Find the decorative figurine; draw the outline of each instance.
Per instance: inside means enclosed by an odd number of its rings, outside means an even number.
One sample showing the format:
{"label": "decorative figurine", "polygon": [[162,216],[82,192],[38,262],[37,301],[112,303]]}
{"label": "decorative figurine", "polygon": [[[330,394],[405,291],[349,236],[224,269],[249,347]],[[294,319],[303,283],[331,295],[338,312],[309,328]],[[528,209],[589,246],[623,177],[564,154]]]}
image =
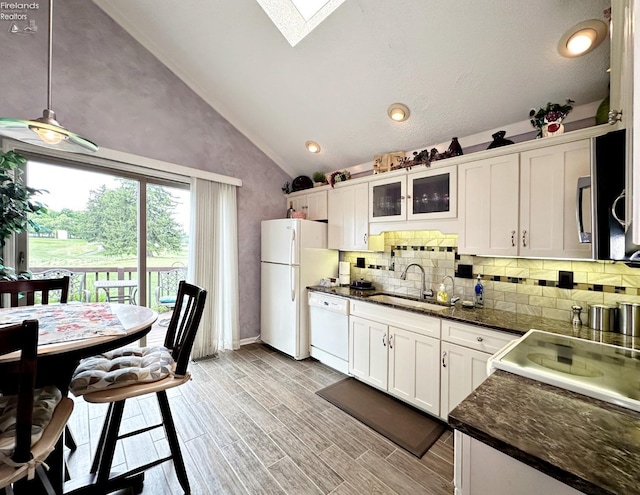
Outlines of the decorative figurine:
{"label": "decorative figurine", "polygon": [[490,149],[504,146],[514,144],[514,142],[510,140],[505,138],[506,131],[500,130],[493,134],[492,135],[493,141],[489,145],[487,149]]}

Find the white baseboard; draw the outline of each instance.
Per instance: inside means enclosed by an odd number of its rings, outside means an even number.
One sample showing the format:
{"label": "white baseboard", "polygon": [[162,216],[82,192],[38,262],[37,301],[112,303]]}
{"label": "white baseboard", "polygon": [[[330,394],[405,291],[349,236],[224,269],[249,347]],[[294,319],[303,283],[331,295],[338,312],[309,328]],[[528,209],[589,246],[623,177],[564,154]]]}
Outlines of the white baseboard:
{"label": "white baseboard", "polygon": [[239,343],[240,343],[240,346],[252,344],[260,341],[260,337],[258,336],[254,336],[256,337],[252,337],[241,339]]}

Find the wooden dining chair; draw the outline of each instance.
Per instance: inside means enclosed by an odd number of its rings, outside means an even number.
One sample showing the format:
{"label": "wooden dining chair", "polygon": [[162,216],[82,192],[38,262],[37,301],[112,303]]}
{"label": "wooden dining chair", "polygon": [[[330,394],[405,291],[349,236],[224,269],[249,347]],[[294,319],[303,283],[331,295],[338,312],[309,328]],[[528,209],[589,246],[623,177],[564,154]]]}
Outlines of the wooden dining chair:
{"label": "wooden dining chair", "polygon": [[[163,347],[149,347],[121,349],[82,360],[75,372],[69,387],[75,396],[82,395],[86,401],[92,403],[110,403],[90,472],[94,474],[94,493],[104,493],[130,485],[127,481],[139,475],[138,482],[133,482],[134,487],[140,489],[144,470],[173,459],[178,480],[185,493],[191,493],[166,390],[184,384],[191,378],[188,368],[189,358],[204,309],[207,291],[182,280],[179,284],[175,307],[169,323]],[[116,476],[110,477],[113,459],[117,441],[163,426],[170,449],[170,455],[153,461]],[[163,422],[120,435],[119,431],[126,399],[156,393]]]}
{"label": "wooden dining chair", "polygon": [[[57,297],[60,303],[67,303],[69,294],[70,278],[68,275],[60,278],[32,280],[34,279],[26,279],[6,281],[0,281],[0,297],[7,293],[10,297],[10,307],[17,307],[21,305],[25,305],[30,306],[35,304],[37,294],[40,294],[40,303],[45,305],[48,304],[52,292],[58,292]],[[78,448],[70,429],[67,426],[64,440],[67,447],[73,452]]]}
{"label": "wooden dining chair", "polygon": [[67,276],[53,279],[41,279],[37,280],[27,279],[0,281],[0,296],[7,294],[10,296],[10,307],[16,307],[20,305],[25,305],[30,306],[35,304],[36,298],[36,294],[40,294],[41,300],[41,304],[48,304],[52,291],[59,291],[59,303],[66,303],[68,299],[70,278]]}
{"label": "wooden dining chair", "polygon": [[31,480],[37,475],[48,495],[56,495],[42,466],[43,462],[54,449],[73,410],[73,401],[65,396],[53,385],[34,390],[37,362],[38,320],[27,320],[22,323],[0,328],[0,355],[20,351],[19,369],[17,376],[17,390],[3,389],[0,398],[0,489],[6,494],[13,494],[12,484],[24,478]]}

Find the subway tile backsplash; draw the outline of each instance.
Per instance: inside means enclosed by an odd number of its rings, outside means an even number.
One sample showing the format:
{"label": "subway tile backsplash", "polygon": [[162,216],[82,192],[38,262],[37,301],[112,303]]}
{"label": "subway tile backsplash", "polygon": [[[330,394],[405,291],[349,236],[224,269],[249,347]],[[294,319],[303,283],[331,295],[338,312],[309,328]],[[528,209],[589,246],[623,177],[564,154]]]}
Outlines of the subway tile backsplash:
{"label": "subway tile backsplash", "polygon": [[[448,275],[455,278],[455,295],[464,300],[472,300],[477,273],[481,274],[484,287],[484,307],[566,321],[571,321],[571,306],[575,304],[582,306],[585,317],[590,304],[603,304],[614,306],[619,302],[640,302],[640,269],[628,267],[624,264],[604,261],[573,261],[512,258],[498,258],[463,255],[457,254],[457,235],[446,235],[436,231],[385,232],[385,252],[341,252],[340,259],[351,263],[351,280],[363,279],[372,281],[378,290],[416,297],[420,294],[420,271],[414,268],[410,269],[405,280],[400,280],[400,275],[409,263],[419,263],[425,270],[427,289],[432,289],[436,293],[443,278]],[[558,288],[559,271],[573,272],[573,288]],[[472,279],[455,277],[459,265],[472,265]],[[365,258],[364,268],[358,268],[356,264],[357,258]],[[451,283],[448,278],[445,284],[447,292],[451,295]]]}

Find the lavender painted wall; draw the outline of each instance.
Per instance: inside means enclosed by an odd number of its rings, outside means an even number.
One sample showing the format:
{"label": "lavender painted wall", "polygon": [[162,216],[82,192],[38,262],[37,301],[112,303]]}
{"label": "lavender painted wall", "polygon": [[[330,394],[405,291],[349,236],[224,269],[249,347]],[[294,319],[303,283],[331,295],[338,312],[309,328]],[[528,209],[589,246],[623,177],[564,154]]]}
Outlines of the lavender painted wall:
{"label": "lavender painted wall", "polygon": [[[244,182],[238,193],[238,213],[240,276],[240,323],[241,339],[259,335],[260,287],[260,220],[282,217],[285,211],[285,201],[280,188],[290,177],[245,137],[89,0],[65,0],[55,2],[53,28],[53,64],[52,107],[62,125],[108,148],[240,178]],[[9,21],[0,21],[0,89],[0,117],[38,118],[46,107],[47,75],[47,2],[39,2],[39,10],[27,13],[39,28],[36,34],[9,34]]]}

